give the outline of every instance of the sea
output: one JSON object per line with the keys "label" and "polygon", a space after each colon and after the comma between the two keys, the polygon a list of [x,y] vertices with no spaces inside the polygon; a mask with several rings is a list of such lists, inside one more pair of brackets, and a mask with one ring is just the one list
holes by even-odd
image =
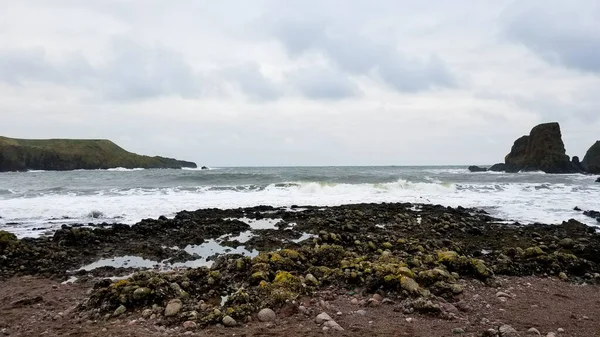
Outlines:
{"label": "sea", "polygon": [[261,205],[284,206],[301,205],[327,206],[357,203],[403,202],[440,204],[447,206],[478,207],[508,223],[517,222],[524,224],[536,222],[556,224],[571,218],[600,228],[600,223],[573,209],[577,206],[583,210],[600,210],[600,183],[595,182],[596,176],[577,174],[554,175],[541,172],[505,173],[490,172],[472,173],[464,166],[389,166],[385,167],[236,167],[174,170],[168,169],[125,169],[60,171],[37,171],[0,173],[0,229],[15,233],[19,237],[33,237],[50,233],[63,225],[110,223],[133,224],[145,218],[172,217],[179,211],[206,208],[234,208]]}

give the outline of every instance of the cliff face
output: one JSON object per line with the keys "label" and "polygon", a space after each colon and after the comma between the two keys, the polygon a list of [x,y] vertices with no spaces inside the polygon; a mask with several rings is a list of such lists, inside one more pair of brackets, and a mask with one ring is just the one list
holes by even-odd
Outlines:
{"label": "cliff face", "polygon": [[195,163],[168,158],[143,156],[126,151],[109,140],[85,140],[63,139],[35,140],[16,139],[4,137],[0,137],[0,172],[34,170],[64,170],[87,169],[104,169],[120,167],[129,168],[168,168],[197,167]]}
{"label": "cliff face", "polygon": [[600,141],[596,141],[596,142],[586,153],[585,157],[581,163],[584,169],[589,173],[596,174],[600,174]]}
{"label": "cliff face", "polygon": [[505,168],[507,172],[530,171],[540,170],[549,173],[568,173],[577,172],[567,156],[561,134],[559,123],[544,123],[533,128],[528,136],[523,136],[515,141],[510,153],[505,158]]}

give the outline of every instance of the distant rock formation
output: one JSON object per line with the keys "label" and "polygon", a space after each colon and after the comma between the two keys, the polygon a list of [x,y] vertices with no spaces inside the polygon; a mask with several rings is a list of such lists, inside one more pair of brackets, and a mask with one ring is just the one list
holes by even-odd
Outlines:
{"label": "distant rock formation", "polygon": [[121,167],[126,168],[181,168],[185,167],[194,168],[198,167],[195,163],[157,156],[153,157],[135,154],[127,151],[108,140],[87,140],[65,139],[31,140],[0,137],[0,172],[13,171],[40,170],[64,170],[87,169],[105,169]]}
{"label": "distant rock formation", "polygon": [[581,164],[585,170],[589,173],[596,174],[600,174],[600,141],[596,141],[594,145],[593,144],[587,152]]}
{"label": "distant rock formation", "polygon": [[492,171],[504,171],[508,172],[531,171],[543,171],[547,173],[568,173],[581,172],[578,158],[572,163],[566,153],[563,141],[562,140],[560,127],[558,123],[554,122],[537,125],[533,128],[529,135],[518,138],[514,143],[509,154],[505,158],[505,163],[496,164],[489,169]]}
{"label": "distant rock formation", "polygon": [[476,166],[472,165],[474,166],[469,166],[468,169],[471,172],[484,172],[488,171],[488,169],[483,167]]}

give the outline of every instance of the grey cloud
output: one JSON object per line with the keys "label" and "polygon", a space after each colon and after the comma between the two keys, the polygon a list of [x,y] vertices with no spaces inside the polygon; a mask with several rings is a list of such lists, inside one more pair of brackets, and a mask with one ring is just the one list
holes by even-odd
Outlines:
{"label": "grey cloud", "polygon": [[520,7],[508,13],[509,22],[506,32],[509,37],[521,43],[545,60],[552,64],[559,64],[585,72],[600,73],[600,8],[596,0],[586,1],[538,1],[527,2],[528,6],[522,6],[521,1],[516,5]]}
{"label": "grey cloud", "polygon": [[302,68],[288,75],[288,83],[301,92],[303,96],[311,99],[324,100],[335,100],[358,96],[362,93],[357,86],[349,79],[347,75],[325,68]]}
{"label": "grey cloud", "polygon": [[259,65],[255,63],[249,63],[225,69],[222,72],[226,78],[232,82],[237,84],[241,90],[253,99],[263,101],[275,100],[281,97],[282,91],[277,87],[275,83],[263,75],[259,68]]}
{"label": "grey cloud", "polygon": [[318,53],[323,55],[338,68],[353,75],[365,75],[370,76],[374,74],[386,84],[397,91],[410,92],[426,91],[434,88],[451,87],[457,87],[457,82],[453,75],[444,62],[434,55],[432,55],[425,59],[411,58],[399,52],[394,44],[386,44],[377,42],[346,30],[342,32],[333,31],[321,22],[294,22],[280,21],[272,26],[272,32],[291,56],[296,57],[311,53]]}

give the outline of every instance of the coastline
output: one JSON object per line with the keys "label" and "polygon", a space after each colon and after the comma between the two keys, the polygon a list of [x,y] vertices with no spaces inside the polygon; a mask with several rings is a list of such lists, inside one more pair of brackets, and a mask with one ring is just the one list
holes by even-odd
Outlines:
{"label": "coastline", "polygon": [[[563,312],[547,313],[553,319],[537,321],[528,299],[536,300],[534,295],[520,296],[516,290],[529,283],[532,290],[556,289],[557,298],[549,301],[559,309],[568,303],[560,296],[589,298],[588,290],[597,294],[600,277],[600,238],[595,229],[573,220],[556,225],[533,224],[527,225],[506,224],[477,209],[455,208],[423,204],[385,203],[318,207],[275,208],[266,206],[225,210],[213,209],[180,212],[173,218],[145,219],[133,226],[119,225],[90,228],[66,226],[51,237],[19,240],[3,239],[1,272],[3,288],[21,291],[41,280],[40,288],[56,293],[74,292],[68,315],[63,312],[60,319],[66,325],[85,322],[87,333],[99,335],[116,327],[131,327],[133,336],[142,335],[143,331],[159,326],[174,334],[184,334],[183,325],[192,326],[191,334],[202,335],[212,330],[215,334],[231,335],[232,331],[277,335],[278,328],[292,335],[322,334],[322,325],[309,324],[320,311],[328,312],[344,329],[342,335],[364,334],[369,325],[352,329],[351,311],[376,311],[383,322],[389,321],[374,332],[393,335],[395,326],[423,337],[427,326],[439,326],[438,335],[453,335],[450,326],[463,329],[466,335],[480,335],[496,323],[511,324],[523,335],[527,329],[518,317],[496,318],[492,313],[486,324],[474,320],[474,311],[454,311],[463,303],[474,307],[473,296],[477,293],[495,294],[499,291],[509,294],[500,304],[529,316],[527,324],[549,333],[550,321],[562,322]],[[98,281],[104,278],[129,276],[135,271],[131,266],[107,267],[91,270],[76,270],[98,260],[123,256],[135,256],[160,263],[161,268],[153,268],[124,281]],[[49,311],[61,305],[37,297],[25,292],[22,299],[11,297],[1,309],[0,316],[29,311],[42,302]],[[211,240],[236,252],[241,247],[251,255],[195,256],[183,247],[202,246]],[[577,318],[581,331],[568,331],[568,336],[590,336],[599,308],[590,304]],[[272,307],[279,317],[275,323],[260,323],[254,318],[246,329],[244,322],[262,307]],[[170,301],[179,298],[182,305],[176,315],[166,317],[159,309],[150,317],[139,319],[143,312],[153,306],[164,308]],[[178,264],[201,260],[204,268],[165,270]],[[214,328],[226,315],[239,322],[236,328]],[[15,335],[28,335],[27,326],[0,326]],[[134,298],[133,291],[142,288],[151,289],[147,298]],[[389,299],[394,304],[372,303],[373,293]],[[250,224],[271,219],[268,226],[252,229]],[[51,330],[57,318],[37,322]],[[64,281],[77,276],[76,284],[58,285]],[[226,295],[223,304],[210,301]],[[561,328],[572,327],[569,316]],[[122,304],[126,313],[114,314]],[[360,304],[348,306],[354,296]],[[309,311],[305,314],[299,311],[301,305]],[[491,308],[500,308],[486,299]],[[418,328],[405,325],[418,323]],[[542,295],[537,300],[547,302]]]}

